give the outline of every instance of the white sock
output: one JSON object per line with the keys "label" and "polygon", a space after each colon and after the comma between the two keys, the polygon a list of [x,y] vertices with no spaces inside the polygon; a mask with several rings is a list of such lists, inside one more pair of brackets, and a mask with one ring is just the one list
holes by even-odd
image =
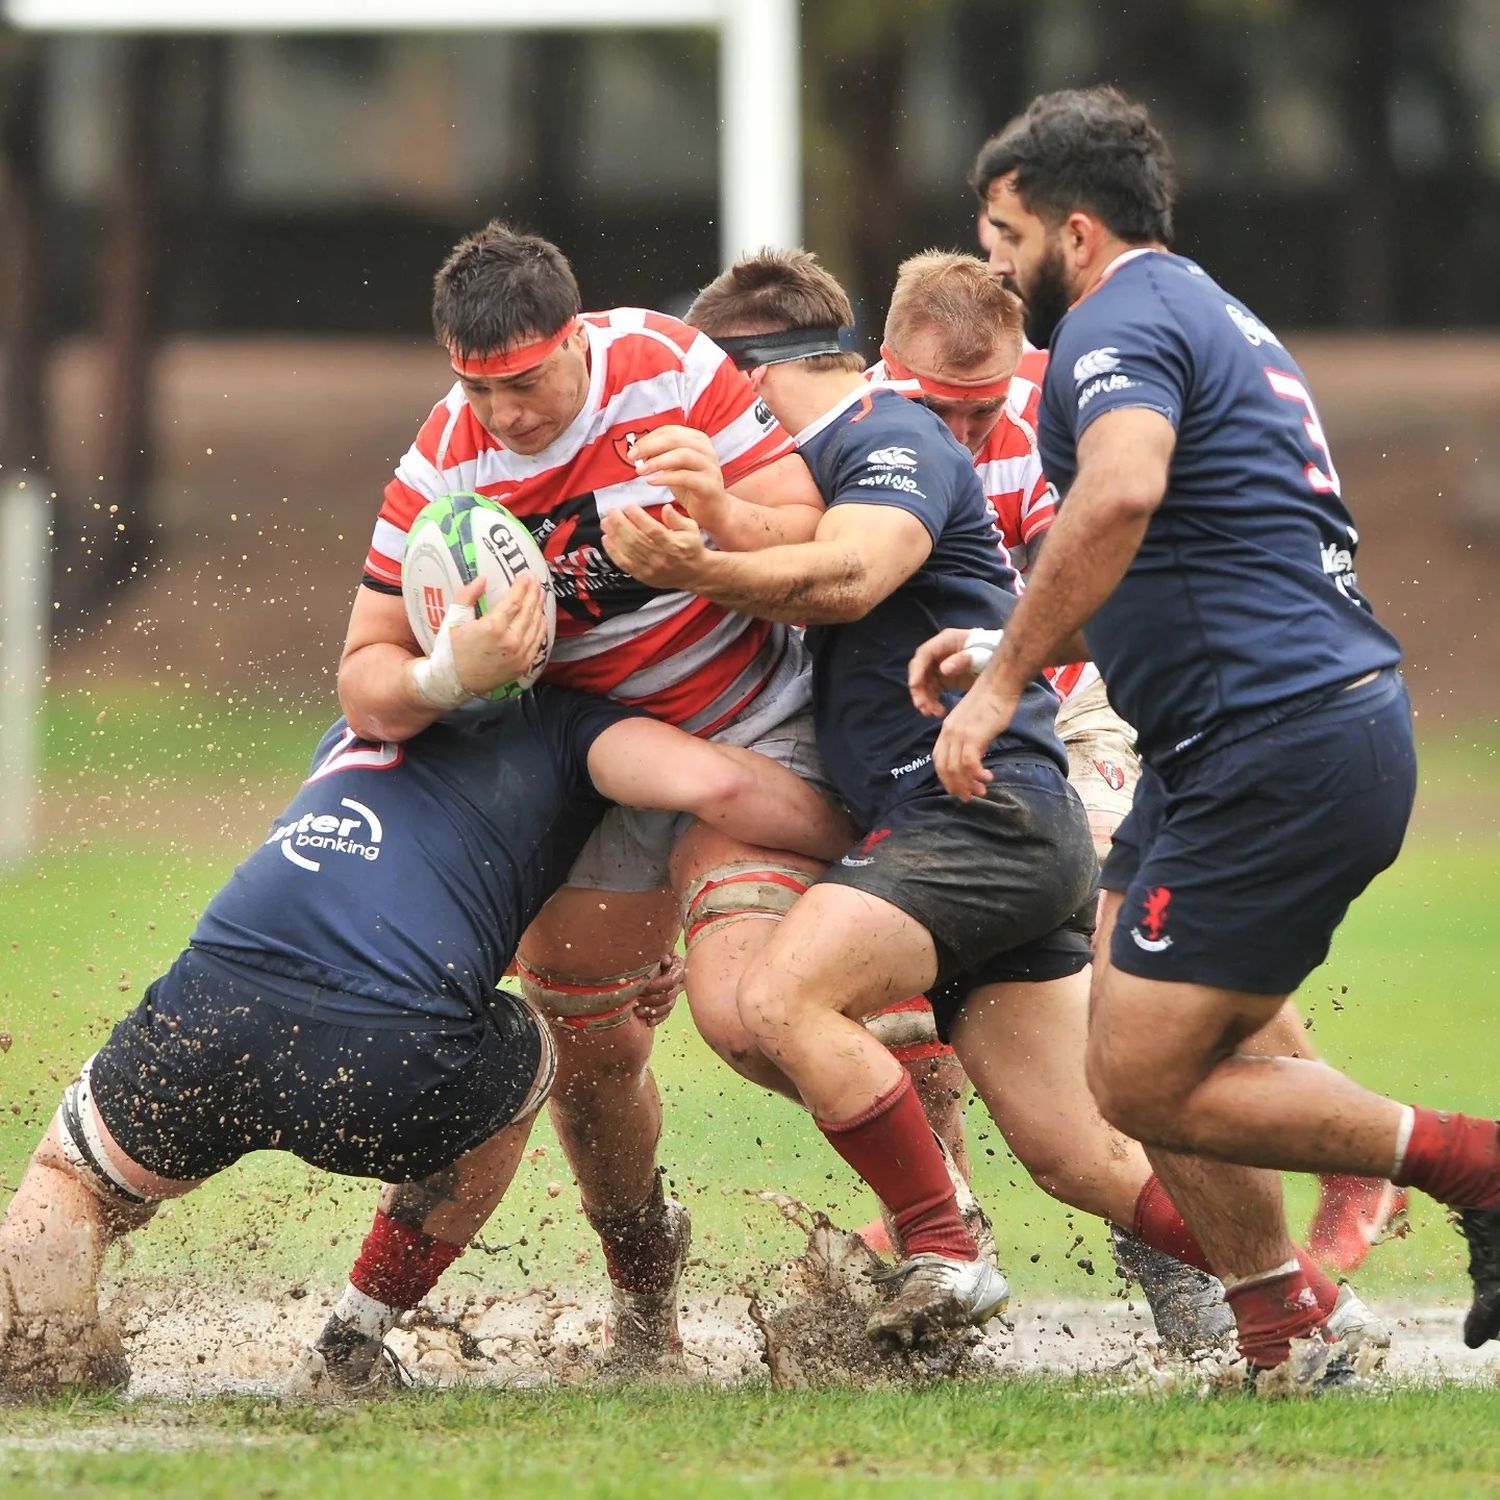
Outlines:
{"label": "white sock", "polygon": [[1238,1278],[1226,1276],[1221,1278],[1226,1291],[1266,1281],[1298,1271],[1301,1263],[1295,1258],[1269,1270]]}
{"label": "white sock", "polygon": [[380,1340],[394,1328],[404,1309],[392,1307],[365,1294],[351,1284],[347,1284],[333,1311],[336,1316],[368,1338]]}
{"label": "white sock", "polygon": [[1401,1171],[1414,1127],[1415,1113],[1413,1106],[1403,1106],[1395,1143],[1394,1162],[1390,1177],[1394,1180]]}

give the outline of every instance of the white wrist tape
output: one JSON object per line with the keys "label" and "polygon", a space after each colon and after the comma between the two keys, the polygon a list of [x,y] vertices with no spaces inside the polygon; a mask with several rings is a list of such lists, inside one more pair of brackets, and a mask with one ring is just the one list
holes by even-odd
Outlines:
{"label": "white wrist tape", "polygon": [[412,668],[412,684],[419,696],[430,705],[445,711],[457,708],[468,702],[474,695],[465,688],[460,680],[453,653],[451,633],[456,626],[472,621],[476,615],[472,606],[453,604],[448,607],[435,641],[431,655],[414,661]]}
{"label": "white wrist tape", "polygon": [[964,650],[970,655],[970,668],[976,675],[986,668],[1000,644],[1003,634],[1001,629],[974,628],[969,631],[965,639]]}

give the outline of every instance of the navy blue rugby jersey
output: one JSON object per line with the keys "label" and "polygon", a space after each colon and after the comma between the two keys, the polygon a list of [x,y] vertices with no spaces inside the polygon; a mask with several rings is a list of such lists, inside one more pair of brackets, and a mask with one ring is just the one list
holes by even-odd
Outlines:
{"label": "navy blue rugby jersey", "polygon": [[[972,458],[934,414],[892,390],[876,389],[854,392],[795,439],[829,508],[842,504],[895,506],[917,517],[932,538],[932,551],[914,575],[858,621],[809,627],[805,637],[813,660],[813,709],[819,748],[841,793],[859,822],[869,826],[885,808],[912,795],[931,791],[936,781],[930,760],[941,722],[920,715],[911,702],[907,684],[908,663],[918,645],[945,627],[1002,627],[1016,604],[1016,575],[1006,560]],[[1055,730],[1057,698],[1040,676],[1025,690],[1014,724],[991,746],[992,754],[1034,751],[1066,770],[1066,757]]]}
{"label": "navy blue rugby jersey", "polygon": [[586,755],[599,733],[639,712],[602,698],[543,685],[515,700],[452,714],[402,745],[359,740],[341,719],[322,738],[309,777],[262,845],[241,864],[201,917],[190,943],[298,982],[286,993],[299,996],[308,983],[342,993],[326,997],[330,1008],[368,1017],[416,1013],[460,1019],[478,1010],[506,971],[523,930],[558,886],[606,807],[587,776]]}
{"label": "navy blue rugby jersey", "polygon": [[1178,432],[1165,496],[1124,579],[1084,630],[1118,712],[1136,726],[1144,758],[1159,768],[1197,747],[1230,742],[1373,670],[1397,663],[1401,649],[1358,591],[1354,559],[1358,540],[1306,380],[1276,335],[1191,260],[1144,249],[1121,256],[1100,284],[1062,318],[1052,343],[1039,422],[1043,466],[1064,497],[1077,471],[1076,446],[1089,424],[1105,412],[1140,406],[1162,413]]}

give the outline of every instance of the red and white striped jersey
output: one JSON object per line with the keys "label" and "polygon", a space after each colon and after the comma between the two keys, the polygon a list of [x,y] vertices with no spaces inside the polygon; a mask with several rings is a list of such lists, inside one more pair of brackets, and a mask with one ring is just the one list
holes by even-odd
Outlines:
{"label": "red and white striped jersey", "polygon": [[624,701],[697,734],[708,735],[752,701],[789,650],[789,628],[734,613],[695,595],[652,588],[617,568],[602,547],[601,516],[631,504],[658,510],[670,497],[637,476],[627,450],[645,432],[670,423],[698,428],[712,439],[728,487],[760,467],[793,451],[792,441],[728,359],[706,336],[673,318],[636,308],[583,314],[590,364],[589,390],[577,418],[545,451],[529,456],[510,451],[481,425],[457,382],[431,413],[388,484],[365,566],[364,582],[385,592],[399,590],[408,528],[426,503],[451,493],[474,492],[493,498],[526,522],[550,565],[558,612],[556,643],[543,679]]}

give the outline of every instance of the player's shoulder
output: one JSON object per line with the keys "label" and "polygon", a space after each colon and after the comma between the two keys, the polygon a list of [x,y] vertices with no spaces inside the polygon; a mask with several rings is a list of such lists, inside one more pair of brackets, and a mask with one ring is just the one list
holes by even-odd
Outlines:
{"label": "player's shoulder", "polygon": [[1037,450],[1037,437],[1034,423],[1007,405],[975,458],[975,465],[1029,457]]}

